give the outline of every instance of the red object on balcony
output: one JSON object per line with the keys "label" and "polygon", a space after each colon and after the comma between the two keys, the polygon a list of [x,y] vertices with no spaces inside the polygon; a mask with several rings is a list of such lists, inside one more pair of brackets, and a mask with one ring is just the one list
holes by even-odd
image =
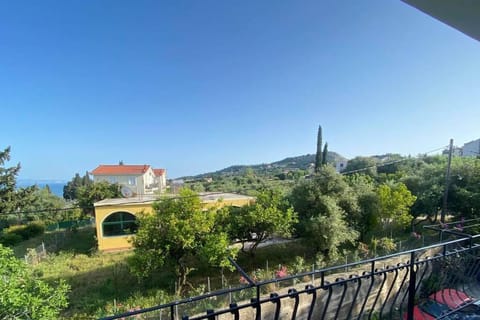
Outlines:
{"label": "red object on balcony", "polygon": [[429,296],[429,298],[447,306],[452,309],[455,309],[466,303],[473,301],[468,295],[463,292],[453,289],[444,289]]}

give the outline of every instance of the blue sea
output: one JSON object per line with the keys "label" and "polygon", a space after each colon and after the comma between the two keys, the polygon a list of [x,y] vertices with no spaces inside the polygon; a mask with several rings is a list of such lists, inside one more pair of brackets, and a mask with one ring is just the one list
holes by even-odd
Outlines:
{"label": "blue sea", "polygon": [[37,185],[39,188],[43,188],[47,185],[48,185],[52,193],[59,197],[63,197],[63,188],[66,184],[66,182],[56,180],[48,181],[44,180],[46,181],[21,180],[17,180],[17,187],[21,188],[26,187],[33,185]]}

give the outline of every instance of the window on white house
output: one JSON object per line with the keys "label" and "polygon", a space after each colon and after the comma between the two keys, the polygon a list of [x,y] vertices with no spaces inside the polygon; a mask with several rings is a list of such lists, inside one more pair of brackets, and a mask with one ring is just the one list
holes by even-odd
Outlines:
{"label": "window on white house", "polygon": [[129,178],[128,179],[128,184],[131,185],[136,185],[136,179],[135,177],[131,177]]}

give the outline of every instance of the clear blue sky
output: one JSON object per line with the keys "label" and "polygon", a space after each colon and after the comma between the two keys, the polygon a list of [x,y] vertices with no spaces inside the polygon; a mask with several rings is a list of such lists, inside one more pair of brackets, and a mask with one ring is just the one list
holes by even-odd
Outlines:
{"label": "clear blue sky", "polygon": [[399,1],[388,0],[366,1],[270,0],[112,1],[0,1],[0,148],[12,146],[12,163],[22,163],[20,178],[69,180],[75,173],[93,169],[99,164],[114,164],[121,160],[129,164],[150,164],[167,169],[169,178],[217,170],[230,165],[266,163],[315,151],[317,126],[321,124],[330,149],[348,157],[392,152],[415,155],[447,144],[452,137],[458,145],[480,137],[480,43]]}

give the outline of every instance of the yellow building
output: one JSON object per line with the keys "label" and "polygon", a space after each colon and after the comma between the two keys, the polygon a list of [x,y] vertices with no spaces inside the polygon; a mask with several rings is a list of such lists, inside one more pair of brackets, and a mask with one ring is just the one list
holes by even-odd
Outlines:
{"label": "yellow building", "polygon": [[[107,199],[94,203],[95,211],[95,220],[98,245],[98,249],[102,251],[110,251],[127,249],[132,247],[131,239],[134,237],[137,229],[136,216],[139,212],[149,213],[153,213],[152,204],[158,198],[151,195],[146,195],[139,197],[125,198]],[[247,196],[230,193],[200,193],[199,195],[202,202],[206,207],[217,206],[235,206],[240,207],[254,202],[254,197]]]}

